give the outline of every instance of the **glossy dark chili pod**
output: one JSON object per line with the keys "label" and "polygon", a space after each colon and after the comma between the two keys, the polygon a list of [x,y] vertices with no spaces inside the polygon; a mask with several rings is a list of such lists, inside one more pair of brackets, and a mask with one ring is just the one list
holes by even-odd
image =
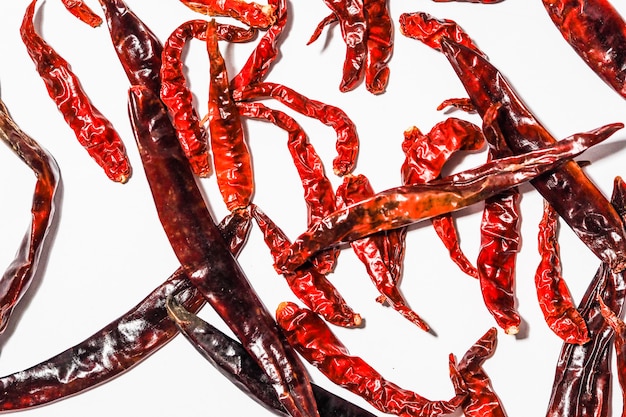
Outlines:
{"label": "glossy dark chili pod", "polygon": [[[191,283],[181,267],[177,271],[139,303],[123,315],[78,344],[44,361],[29,368],[0,378],[0,411],[17,411],[48,404],[80,393],[104,383],[130,370],[149,357],[179,333],[174,323],[169,319],[165,304],[167,299],[172,297],[186,309],[196,313],[205,303],[205,299]],[[239,214],[229,216],[219,224],[220,232],[229,246],[229,250],[236,256],[243,247],[250,229],[250,217]]]}
{"label": "glossy dark chili pod", "polygon": [[238,263],[229,251],[215,224],[180,146],[166,110],[158,95],[143,87],[133,86],[129,95],[129,111],[144,169],[163,228],[178,259],[192,282],[231,329],[235,335],[268,374],[272,384],[285,408],[295,417],[303,416],[314,417],[318,415],[305,368],[286,341],[272,317],[254,291]]}
{"label": "glossy dark chili pod", "polygon": [[[194,314],[188,311],[173,298],[167,302],[168,313],[181,332],[191,343],[201,355],[205,358],[227,378],[243,391],[269,410],[284,416],[289,416],[277,397],[266,375],[256,362],[246,351],[240,343],[229,337]],[[331,393],[312,383],[313,392],[317,402],[320,417],[375,417],[373,414]]]}

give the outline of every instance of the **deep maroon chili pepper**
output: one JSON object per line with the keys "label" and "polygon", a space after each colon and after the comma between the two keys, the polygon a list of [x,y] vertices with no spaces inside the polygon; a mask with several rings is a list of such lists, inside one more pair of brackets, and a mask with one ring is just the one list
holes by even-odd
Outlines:
{"label": "deep maroon chili pepper", "polygon": [[[0,388],[3,394],[0,398],[0,411],[14,411],[39,406],[70,397],[106,382],[130,370],[149,357],[179,333],[175,325],[169,318],[166,308],[166,300],[172,297],[186,309],[196,313],[205,303],[204,298],[191,283],[182,268],[180,268],[138,304],[123,315],[78,344],[32,367],[0,378]],[[244,245],[250,227],[249,216],[237,215],[230,215],[220,223],[219,229],[233,254],[237,255]]]}
{"label": "deep maroon chili pepper", "polygon": [[350,355],[347,349],[336,337],[325,323],[314,313],[309,310],[300,308],[293,303],[282,302],[276,312],[277,320],[290,342],[302,356],[333,382],[360,396],[377,409],[383,412],[403,417],[418,416],[437,416],[454,412],[466,398],[465,386],[454,364],[450,362],[450,374],[456,395],[448,401],[432,401],[412,391],[402,388],[386,379],[360,357]]}
{"label": "deep maroon chili pepper", "polygon": [[248,207],[254,191],[254,182],[251,157],[245,137],[240,115],[231,93],[225,62],[219,50],[215,21],[210,21],[207,26],[206,44],[210,62],[210,80],[208,106],[208,120],[210,145],[214,155],[214,165],[218,186],[225,204],[229,211]]}
{"label": "deep maroon chili pepper", "polygon": [[459,372],[466,386],[468,394],[466,399],[462,404],[463,414],[467,417],[507,417],[504,408],[499,398],[492,387],[491,380],[483,367],[483,363],[494,354],[497,343],[497,332],[496,328],[491,328],[466,352],[457,366]]}
{"label": "deep maroon chili pepper", "polygon": [[[578,309],[587,324],[590,341],[582,345],[564,343],[557,362],[553,386],[546,417],[580,417],[584,416],[605,417],[609,415],[611,388],[611,349],[614,333],[602,316],[597,298],[601,297],[607,306],[618,315],[622,315],[626,294],[626,281],[623,273],[613,273],[607,264],[602,262],[579,304]],[[626,184],[619,178],[615,179],[611,202],[623,217],[626,206]]]}
{"label": "deep maroon chili pepper", "polygon": [[177,140],[175,131],[169,119],[167,111],[157,95],[143,87],[135,86],[130,89],[129,111],[143,166],[163,228],[179,261],[193,283],[267,373],[284,406],[294,417],[305,416],[314,417],[318,415],[305,368],[284,338],[275,322],[252,288],[240,266],[230,253],[214,222],[188,163]]}
{"label": "deep maroon chili pepper", "polygon": [[45,83],[48,93],[57,106],[67,123],[74,132],[79,142],[93,159],[101,166],[107,176],[114,181],[124,183],[128,180],[131,174],[131,167],[122,141],[112,125],[91,102],[81,86],[78,77],[71,71],[69,63],[44,41],[36,31],[33,24],[34,12],[37,0],[33,0],[28,6],[21,25],[20,32],[22,40],[40,76]]}
{"label": "deep maroon chili pepper", "polygon": [[[335,212],[316,224],[296,239],[290,249],[284,253],[277,265],[280,271],[293,271],[318,251],[346,242],[352,241],[377,232],[406,226],[448,212],[454,211],[483,200],[505,190],[561,165],[564,158],[570,158],[583,151],[586,146],[602,140],[624,126],[618,122],[588,133],[575,135],[540,150],[517,156],[499,159],[472,169],[426,183],[393,188],[379,193],[359,203]],[[569,152],[558,152],[568,148]]]}
{"label": "deep maroon chili pepper", "polygon": [[[393,242],[398,240],[387,236],[405,232],[404,228],[381,232],[350,242],[351,246],[358,259],[364,264],[370,278],[381,295],[377,300],[383,304],[387,304],[407,319],[425,331],[429,331],[430,327],[416,312],[411,309],[399,289],[398,284],[400,280],[401,268],[404,255],[404,241],[399,248],[391,246]],[[344,182],[337,188],[337,208],[341,209],[358,202],[375,194],[372,186],[367,178],[363,174],[354,176],[350,175],[344,177]]]}
{"label": "deep maroon chili pepper", "polygon": [[249,26],[254,28],[265,29],[272,25],[276,19],[274,6],[270,4],[264,5],[243,0],[222,0],[218,1],[210,0],[181,0],[181,2],[192,10],[210,16],[222,16],[234,18]]}
{"label": "deep maroon chili pepper", "polygon": [[25,163],[32,169],[37,179],[31,205],[31,221],[13,260],[4,272],[0,280],[0,333],[5,330],[14,308],[28,289],[37,270],[42,253],[46,250],[46,244],[49,231],[56,219],[56,201],[60,178],[59,168],[53,156],[33,139],[23,132],[11,117],[4,104],[0,99],[0,139],[8,145],[18,156]]}
{"label": "deep maroon chili pepper", "polygon": [[549,328],[566,343],[573,343],[582,344],[589,341],[587,325],[577,309],[566,282],[562,276],[562,270],[557,233],[558,227],[558,215],[548,202],[544,201],[544,208],[542,218],[539,224],[538,243],[538,250],[541,258],[535,276],[535,283],[539,305]]}
{"label": "deep maroon chili pepper", "polygon": [[606,322],[610,325],[614,332],[614,346],[616,354],[616,363],[618,380],[620,384],[622,397],[622,417],[626,416],[626,334],[626,323],[613,311],[604,303],[601,297],[598,297],[598,301],[600,306],[600,311]]}
{"label": "deep maroon chili pepper", "polygon": [[598,76],[622,96],[626,99],[626,73],[624,69],[626,62],[626,23],[617,10],[606,0],[543,0],[544,5],[550,17],[565,39],[576,52]]}
{"label": "deep maroon chili pepper", "polygon": [[[174,321],[181,332],[191,343],[201,355],[237,386],[266,408],[283,416],[288,415],[280,403],[265,374],[255,361],[245,350],[240,343],[229,337],[179,304],[174,298],[170,298],[167,305],[169,315]],[[374,415],[312,383],[313,390],[321,417],[375,417]]]}
{"label": "deep maroon chili pepper", "polygon": [[61,0],[66,9],[72,14],[80,20],[89,25],[93,27],[99,27],[102,23],[102,18],[90,9],[83,1],[79,0]]}
{"label": "deep maroon chili pepper", "polygon": [[[293,293],[309,308],[322,316],[330,323],[344,327],[356,327],[361,325],[361,316],[353,311],[330,281],[311,264],[309,264],[293,272],[284,274],[285,279]],[[291,245],[285,233],[262,211],[256,205],[252,204],[251,209],[252,214],[263,234],[266,243],[270,249],[273,258],[277,259],[279,255]]]}

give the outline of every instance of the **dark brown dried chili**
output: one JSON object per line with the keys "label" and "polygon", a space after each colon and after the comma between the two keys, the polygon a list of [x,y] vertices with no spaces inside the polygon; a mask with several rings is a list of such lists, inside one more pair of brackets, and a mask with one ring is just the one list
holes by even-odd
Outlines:
{"label": "dark brown dried chili", "polygon": [[606,321],[614,331],[614,346],[616,354],[616,364],[618,380],[620,384],[622,399],[622,417],[626,416],[626,323],[612,310],[605,304],[601,297],[598,297],[598,301],[601,313]]}

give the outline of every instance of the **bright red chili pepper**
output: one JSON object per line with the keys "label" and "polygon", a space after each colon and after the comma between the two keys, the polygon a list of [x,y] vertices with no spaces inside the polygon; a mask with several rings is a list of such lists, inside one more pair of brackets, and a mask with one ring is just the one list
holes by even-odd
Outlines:
{"label": "bright red chili pepper", "polygon": [[393,26],[390,13],[388,7],[388,0],[364,0],[365,14],[367,26],[367,53],[365,67],[365,83],[367,90],[374,94],[382,94],[385,90],[388,83],[389,75],[390,71],[388,66],[393,50]]}
{"label": "bright red chili pepper", "polygon": [[264,29],[272,25],[276,19],[274,6],[270,4],[264,5],[243,0],[222,0],[218,1],[210,0],[181,0],[181,2],[192,10],[210,16],[221,16],[234,18],[251,27],[255,28]]}
{"label": "bright red chili pepper", "polygon": [[101,25],[103,20],[81,0],[61,0],[66,9],[72,14],[80,20],[89,25],[95,28]]}

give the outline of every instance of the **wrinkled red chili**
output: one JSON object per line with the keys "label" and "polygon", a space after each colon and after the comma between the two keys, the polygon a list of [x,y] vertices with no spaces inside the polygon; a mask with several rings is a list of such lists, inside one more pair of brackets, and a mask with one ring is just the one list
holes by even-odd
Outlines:
{"label": "wrinkled red chili", "polygon": [[100,26],[102,23],[102,18],[98,15],[82,1],[78,0],[61,0],[65,8],[72,14],[80,20],[94,28]]}
{"label": "wrinkled red chili", "polygon": [[181,2],[193,11],[210,16],[221,16],[234,18],[251,27],[255,28],[264,29],[272,25],[276,19],[274,6],[270,4],[265,5],[253,2],[249,2],[244,0],[222,0],[218,1],[208,0],[181,0]]}

